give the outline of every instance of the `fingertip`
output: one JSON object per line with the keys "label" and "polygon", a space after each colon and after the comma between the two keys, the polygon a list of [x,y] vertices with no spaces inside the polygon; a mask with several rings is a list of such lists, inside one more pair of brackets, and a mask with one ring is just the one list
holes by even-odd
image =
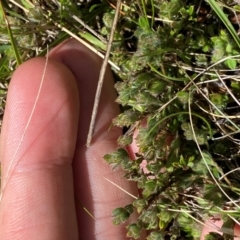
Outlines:
{"label": "fingertip", "polygon": [[[12,77],[9,87],[1,137],[1,149],[4,148],[9,149],[9,143],[12,148],[18,149],[18,144],[17,139],[20,139],[23,134],[25,134],[26,126],[31,121],[34,123],[39,123],[38,127],[34,129],[34,124],[28,128],[28,137],[26,137],[26,142],[30,142],[37,136],[47,123],[51,123],[55,114],[57,114],[59,119],[63,119],[61,125],[65,125],[67,122],[71,122],[70,127],[67,127],[65,131],[69,130],[72,135],[72,140],[76,139],[76,130],[78,122],[79,102],[78,92],[75,79],[72,73],[67,67],[60,63],[51,59],[41,58],[35,58],[27,61],[17,68]],[[61,129],[57,129],[52,123],[46,133],[53,134],[53,129],[60,134]],[[4,154],[1,158],[8,159],[12,152],[6,151],[0,151]],[[5,166],[8,161],[3,161],[3,172],[4,172]],[[73,147],[70,151],[74,151]]]}

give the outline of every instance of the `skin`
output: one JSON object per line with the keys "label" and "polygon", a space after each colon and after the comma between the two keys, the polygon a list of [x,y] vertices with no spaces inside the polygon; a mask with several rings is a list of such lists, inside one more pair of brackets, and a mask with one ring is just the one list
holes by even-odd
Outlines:
{"label": "skin", "polygon": [[[104,179],[107,178],[135,196],[139,195],[135,184],[124,180],[122,171],[118,169],[113,171],[103,159],[104,154],[114,151],[117,147],[116,140],[121,134],[121,129],[113,127],[110,128],[112,119],[119,114],[119,107],[115,102],[116,94],[110,69],[107,70],[101,96],[92,143],[90,147],[86,148],[86,141],[98,77],[102,61],[99,57],[73,39],[65,41],[50,52],[42,86],[38,100],[29,124],[27,124],[38,94],[46,60],[45,58],[34,58],[22,64],[14,73],[8,90],[7,103],[1,133],[0,147],[2,194],[0,205],[0,240],[9,240],[41,239],[48,240],[73,240],[77,239],[100,240],[112,239],[121,240],[126,239],[126,230],[124,225],[113,227],[111,213],[114,208],[130,204],[133,199]],[[129,149],[134,154],[136,148],[133,144]],[[84,210],[83,206],[93,215],[95,220]],[[131,220],[137,219],[134,214]],[[143,232],[142,239],[146,239]]]}
{"label": "skin", "polygon": [[[209,220],[205,222],[206,226],[206,227],[203,228],[200,240],[204,240],[205,236],[210,232],[218,232],[219,234],[223,234],[219,231],[216,231],[216,228],[220,230],[222,226],[223,222],[224,221],[218,220],[218,221],[211,219],[209,219]],[[234,230],[234,236],[235,234],[234,240],[239,240],[240,238],[240,227],[239,225],[235,225]]]}
{"label": "skin", "polygon": [[[73,40],[68,40],[54,49],[50,53],[42,88],[33,116],[11,167],[9,178],[5,179],[8,168],[22,137],[38,92],[46,59],[42,58],[34,58],[22,64],[15,72],[10,83],[5,114],[2,128],[1,141],[2,186],[6,185],[3,190],[0,208],[0,240],[21,239],[57,239],[61,240],[72,239],[125,239],[126,231],[124,226],[113,227],[111,213],[114,208],[132,203],[132,198],[105,180],[106,178],[121,186],[133,195],[137,195],[137,190],[135,185],[124,180],[120,170],[112,170],[103,159],[103,155],[117,149],[116,139],[121,135],[121,128],[109,128],[112,120],[119,112],[119,107],[114,101],[116,97],[116,93],[113,87],[113,78],[109,69],[106,74],[92,144],[88,149],[85,145],[99,72],[102,60],[80,44]],[[84,210],[83,205],[96,219],[92,219]]]}

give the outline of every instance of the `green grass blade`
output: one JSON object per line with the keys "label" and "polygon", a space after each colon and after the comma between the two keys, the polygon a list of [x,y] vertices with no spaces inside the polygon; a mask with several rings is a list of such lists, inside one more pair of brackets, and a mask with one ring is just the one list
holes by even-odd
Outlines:
{"label": "green grass blade", "polygon": [[154,8],[154,4],[153,0],[151,0],[152,11],[151,22],[151,28],[153,28],[154,24],[154,19],[155,13]]}
{"label": "green grass blade", "polygon": [[145,25],[147,25],[145,27],[149,29],[150,29],[149,21],[148,21],[146,8],[145,4],[147,4],[143,1],[145,0],[141,0],[142,7],[144,15],[143,17],[145,21]]}
{"label": "green grass blade", "polygon": [[[189,112],[185,111],[181,111],[183,112],[179,112],[170,114],[169,115],[164,117],[155,124],[151,129],[147,135],[147,137],[163,122],[168,119],[174,117],[178,115],[189,115]],[[192,111],[191,115],[201,119],[206,125],[209,131],[209,139],[212,139],[213,133],[211,126],[207,120],[203,117],[200,115],[196,113],[193,113]]]}
{"label": "green grass blade", "polygon": [[148,63],[148,65],[151,69],[153,72],[154,72],[158,75],[164,78],[162,79],[168,82],[176,81],[181,82],[188,80],[187,78],[177,78],[169,76],[163,74],[155,68],[152,64]]}
{"label": "green grass blade", "polygon": [[10,39],[11,45],[13,49],[15,57],[16,60],[18,65],[20,65],[22,63],[18,49],[16,45],[16,43],[12,32],[11,27],[7,19],[7,17],[5,13],[4,9],[2,5],[2,3],[0,0],[0,6],[1,16],[5,21],[8,32],[9,37]]}
{"label": "green grass blade", "polygon": [[224,12],[223,12],[218,3],[214,0],[210,0],[206,1],[208,2],[213,10],[218,16],[224,24],[232,36],[239,48],[240,48],[240,41],[239,37],[236,32],[231,23]]}
{"label": "green grass blade", "polygon": [[101,41],[94,36],[87,32],[79,32],[79,35],[86,40],[95,46],[95,47],[100,49],[106,51],[107,46],[106,45],[106,44]]}

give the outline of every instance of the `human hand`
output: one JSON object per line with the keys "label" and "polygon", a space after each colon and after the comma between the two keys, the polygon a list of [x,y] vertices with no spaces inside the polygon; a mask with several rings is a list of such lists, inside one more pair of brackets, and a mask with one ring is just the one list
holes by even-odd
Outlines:
{"label": "human hand", "polygon": [[[113,80],[110,70],[108,69],[103,87],[93,140],[90,147],[86,148],[86,141],[101,61],[97,56],[74,40],[68,40],[50,52],[46,70],[42,81],[46,59],[42,58],[31,59],[19,67],[14,74],[10,84],[1,135],[2,195],[0,206],[0,240],[19,239],[23,240],[34,239],[53,239],[64,240],[81,239],[88,240],[107,239],[121,240],[126,239],[126,233],[125,226],[116,227],[112,225],[111,213],[114,208],[132,203],[132,198],[105,180],[107,178],[134,195],[138,195],[135,185],[122,178],[123,173],[119,170],[112,171],[102,158],[103,155],[116,149],[116,140],[121,134],[121,129],[110,127],[112,119],[119,113],[118,105],[114,103],[116,96],[113,86]],[[201,240],[212,229],[204,228]],[[131,145],[132,150],[136,149],[135,145]],[[94,214],[94,220],[90,215]]]}
{"label": "human hand", "polygon": [[[102,157],[107,153],[117,148],[116,141],[122,130],[114,127],[110,128],[112,119],[119,113],[119,108],[115,101],[116,95],[113,85],[113,78],[109,69],[107,71],[102,91],[93,139],[90,147],[86,148],[86,141],[101,61],[96,55],[74,40],[68,40],[51,51],[49,57],[41,89],[39,90],[46,60],[45,58],[36,58],[23,63],[15,72],[10,83],[1,136],[2,194],[0,209],[0,240],[15,239],[45,239],[61,240],[80,239],[88,240],[95,239],[117,239],[122,240],[126,238],[126,231],[124,226],[116,227],[112,225],[111,213],[114,208],[130,204],[132,200],[128,195],[106,181],[106,178],[121,186],[127,191],[137,196],[137,191],[135,185],[122,179],[123,174],[120,170],[112,171]],[[94,216],[94,220],[84,209],[85,208]],[[36,100],[39,91],[39,98]],[[30,117],[33,108],[33,113]]]}

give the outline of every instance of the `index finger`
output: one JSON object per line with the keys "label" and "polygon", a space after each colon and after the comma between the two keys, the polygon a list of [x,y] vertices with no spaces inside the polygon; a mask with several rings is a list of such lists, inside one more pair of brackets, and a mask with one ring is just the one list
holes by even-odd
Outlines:
{"label": "index finger", "polygon": [[[49,59],[44,77],[42,81],[46,58],[34,58],[21,65],[13,75],[9,88],[5,113],[3,123],[1,137],[2,190],[2,197],[0,207],[0,239],[78,239],[72,177],[72,161],[75,148],[79,106],[78,93],[74,76],[62,63]],[[38,91],[43,80],[41,92]],[[38,93],[39,97],[36,103]]]}

